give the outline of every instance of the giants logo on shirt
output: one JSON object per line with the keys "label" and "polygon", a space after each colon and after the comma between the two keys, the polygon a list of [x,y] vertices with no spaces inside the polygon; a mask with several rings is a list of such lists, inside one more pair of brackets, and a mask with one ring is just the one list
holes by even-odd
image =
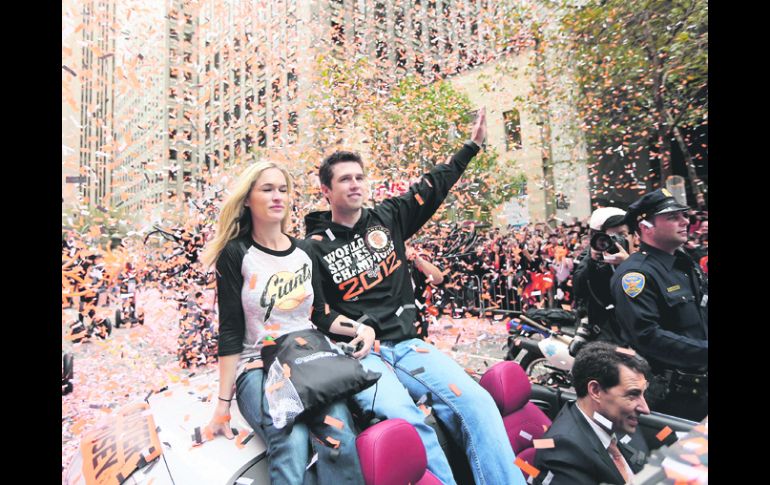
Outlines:
{"label": "giants logo on shirt", "polygon": [[264,320],[268,320],[274,307],[287,311],[294,309],[308,296],[304,285],[306,281],[310,279],[312,274],[309,265],[305,264],[294,273],[284,271],[273,274],[269,279],[266,285],[260,300],[260,305],[266,309]]}

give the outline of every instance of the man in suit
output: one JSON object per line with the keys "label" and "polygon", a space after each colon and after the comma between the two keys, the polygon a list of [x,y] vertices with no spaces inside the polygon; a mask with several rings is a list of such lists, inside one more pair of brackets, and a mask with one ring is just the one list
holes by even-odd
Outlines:
{"label": "man in suit", "polygon": [[534,466],[540,470],[537,484],[546,482],[552,485],[577,485],[624,484],[645,465],[649,450],[638,426],[639,414],[650,414],[644,396],[651,370],[648,363],[640,356],[631,351],[606,342],[596,341],[585,345],[577,355],[572,371],[578,400],[564,406],[543,438],[554,439],[554,448],[537,449]]}

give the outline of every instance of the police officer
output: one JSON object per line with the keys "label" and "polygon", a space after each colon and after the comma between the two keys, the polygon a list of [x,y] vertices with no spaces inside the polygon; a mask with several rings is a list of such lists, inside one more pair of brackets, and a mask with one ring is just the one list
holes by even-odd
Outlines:
{"label": "police officer", "polygon": [[619,265],[610,282],[615,308],[615,315],[622,335],[638,353],[648,360],[656,377],[651,381],[649,392],[653,410],[676,416],[699,421],[707,415],[708,377],[708,294],[707,281],[700,269],[682,249],[688,238],[687,207],[678,203],[667,189],[659,189],[645,195],[630,206],[626,218],[630,228],[638,233],[641,239],[640,250]]}

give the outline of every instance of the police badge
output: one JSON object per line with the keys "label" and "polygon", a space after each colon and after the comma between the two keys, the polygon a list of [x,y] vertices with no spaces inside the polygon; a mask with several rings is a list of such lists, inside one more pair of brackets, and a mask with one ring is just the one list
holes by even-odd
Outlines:
{"label": "police badge", "polygon": [[633,298],[639,295],[642,291],[645,285],[645,277],[643,274],[636,272],[629,272],[622,277],[622,285],[624,292],[628,295]]}

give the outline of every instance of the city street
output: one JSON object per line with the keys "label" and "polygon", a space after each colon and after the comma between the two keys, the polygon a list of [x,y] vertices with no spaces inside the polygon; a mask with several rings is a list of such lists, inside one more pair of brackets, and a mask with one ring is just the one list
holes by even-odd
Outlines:
{"label": "city street", "polygon": [[[74,344],[62,334],[63,351],[74,353],[74,391],[62,398],[62,463],[66,467],[79,445],[81,435],[102,419],[108,419],[115,409],[130,403],[144,400],[150,392],[157,391],[186,377],[215,369],[216,366],[183,369],[179,367],[176,354],[179,316],[173,301],[163,301],[157,289],[139,293],[138,304],[146,313],[144,326],[113,328],[112,334],[105,340],[94,338],[90,342]],[[430,340],[478,378],[486,369],[503,358],[507,332],[503,322],[472,318],[454,319],[444,316],[431,329]],[[75,320],[76,312],[70,308],[62,311],[63,322]]]}

